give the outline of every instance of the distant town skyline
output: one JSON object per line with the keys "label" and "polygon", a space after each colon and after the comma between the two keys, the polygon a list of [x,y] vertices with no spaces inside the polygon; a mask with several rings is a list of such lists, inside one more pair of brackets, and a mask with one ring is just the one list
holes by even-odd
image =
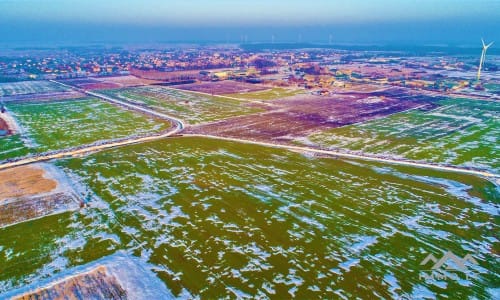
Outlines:
{"label": "distant town skyline", "polygon": [[3,42],[58,41],[89,42],[102,41],[121,42],[214,41],[271,41],[271,36],[275,35],[275,42],[291,42],[295,41],[314,42],[330,40],[336,42],[374,42],[463,43],[472,42],[483,36],[488,40],[499,39],[500,1],[488,0],[439,0],[402,1],[392,0],[368,1],[351,1],[331,0],[299,1],[257,0],[251,1],[229,0],[151,1],[119,0],[100,1],[96,0],[78,1],[50,0],[43,1],[27,0],[0,0],[0,33],[3,37]]}

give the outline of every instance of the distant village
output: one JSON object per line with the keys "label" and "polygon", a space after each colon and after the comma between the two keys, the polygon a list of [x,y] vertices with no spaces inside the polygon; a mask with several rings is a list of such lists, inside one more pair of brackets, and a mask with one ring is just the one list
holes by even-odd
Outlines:
{"label": "distant village", "polygon": [[[476,70],[476,57],[465,60],[450,56],[410,57],[400,53],[380,52],[346,51],[330,49],[266,50],[259,52],[246,51],[239,48],[193,47],[189,48],[159,50],[145,49],[136,50],[110,49],[90,49],[76,53],[70,49],[51,51],[42,51],[37,55],[11,57],[0,59],[0,81],[40,80],[125,75],[133,75],[147,79],[160,80],[171,85],[201,81],[219,81],[228,79],[245,82],[287,87],[302,87],[318,94],[329,94],[340,88],[346,88],[353,84],[380,84],[443,91],[455,90],[473,86],[472,78],[458,78],[442,75],[455,72],[459,73]],[[497,70],[496,64],[489,64],[486,69]],[[477,90],[482,87],[474,86]]]}

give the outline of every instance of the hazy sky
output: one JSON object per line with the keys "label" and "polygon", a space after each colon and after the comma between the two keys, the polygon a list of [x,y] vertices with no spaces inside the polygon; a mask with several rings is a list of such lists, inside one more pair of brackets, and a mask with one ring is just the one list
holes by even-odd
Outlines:
{"label": "hazy sky", "polygon": [[0,33],[5,41],[69,40],[78,41],[139,41],[143,39],[148,41],[191,40],[209,41],[240,40],[242,35],[247,35],[249,40],[264,41],[274,34],[277,41],[314,40],[327,40],[331,33],[336,42],[413,42],[465,42],[483,37],[490,39],[499,38],[500,0],[309,0],[184,0],[180,1],[164,0],[87,0],[83,1],[69,0],[0,0]]}

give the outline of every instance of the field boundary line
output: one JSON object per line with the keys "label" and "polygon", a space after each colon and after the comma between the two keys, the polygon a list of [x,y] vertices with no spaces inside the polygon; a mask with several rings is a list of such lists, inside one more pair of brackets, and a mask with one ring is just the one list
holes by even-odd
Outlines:
{"label": "field boundary line", "polygon": [[328,150],[299,146],[281,144],[277,144],[236,138],[216,136],[214,135],[192,134],[182,134],[182,136],[189,137],[202,137],[206,138],[224,140],[243,143],[252,144],[301,152],[315,153],[344,158],[351,159],[370,161],[385,163],[396,165],[400,165],[420,168],[433,169],[442,171],[446,171],[458,173],[462,173],[484,177],[500,179],[500,175],[485,171],[462,168],[457,166],[447,166],[423,162],[392,158],[385,158],[363,154],[348,153],[332,150]]}

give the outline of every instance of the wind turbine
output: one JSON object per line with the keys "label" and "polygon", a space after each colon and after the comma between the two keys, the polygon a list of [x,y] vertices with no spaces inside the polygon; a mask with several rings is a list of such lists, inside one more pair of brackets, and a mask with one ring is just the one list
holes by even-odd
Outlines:
{"label": "wind turbine", "polygon": [[484,62],[487,49],[495,42],[491,42],[490,44],[486,45],[483,39],[481,39],[482,43],[482,52],[480,60],[480,62],[477,75],[477,81],[481,80],[480,79],[481,72]]}

